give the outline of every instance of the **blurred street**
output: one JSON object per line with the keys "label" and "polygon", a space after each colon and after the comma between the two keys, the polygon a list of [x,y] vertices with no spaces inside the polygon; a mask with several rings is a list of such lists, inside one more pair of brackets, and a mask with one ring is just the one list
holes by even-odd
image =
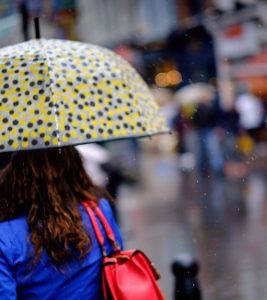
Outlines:
{"label": "blurred street", "polygon": [[197,176],[196,172],[180,172],[178,158],[173,155],[142,153],[141,158],[141,169],[139,183],[135,186],[125,185],[121,187],[119,195],[119,210],[121,218],[121,226],[125,241],[125,246],[139,248],[145,251],[156,264],[162,275],[160,284],[167,299],[173,299],[174,278],[171,272],[171,263],[177,253],[189,253],[196,257],[200,264],[199,278],[204,300],[225,300],[240,299],[244,300],[259,299],[264,299],[267,292],[267,240],[266,219],[267,205],[266,170],[261,168],[263,162],[259,163],[252,160],[248,174],[242,179],[235,179]]}
{"label": "blurred street", "polygon": [[[82,81],[84,91],[79,94],[81,105],[74,105],[64,130],[68,131],[72,122],[83,121],[82,127],[77,136],[91,137],[96,134],[96,123],[100,121],[99,135],[104,139],[80,141],[73,143],[82,155],[85,168],[94,183],[107,190],[118,201],[114,208],[126,248],[142,249],[156,265],[162,276],[159,283],[167,300],[174,300],[174,277],[171,266],[176,256],[180,254],[191,255],[200,265],[198,277],[203,300],[267,300],[267,54],[267,1],[263,0],[116,0],[110,1],[88,0],[0,0],[0,47],[8,46],[35,38],[33,18],[39,17],[41,38],[77,41],[108,48],[135,68],[147,84],[146,91],[156,103],[172,134],[161,135],[139,140],[136,135],[126,134],[137,120],[133,110],[126,110],[134,103],[132,95],[141,99],[138,93],[128,93],[135,80],[123,71],[119,71],[127,82],[121,86],[126,90],[121,93],[118,81],[110,82],[110,69],[104,72],[98,62],[94,66],[86,54],[81,56],[84,74],[77,70],[75,62],[70,65],[64,63],[53,80],[40,69],[40,75],[25,94],[19,86],[14,91],[22,100],[28,97],[37,98],[36,91],[43,95],[44,89],[37,90],[42,83],[60,80],[55,86],[59,89],[66,81],[65,72],[73,71],[75,75],[59,93],[53,114],[63,112],[69,108],[62,100],[70,101]],[[0,117],[3,121],[2,113],[8,111],[11,119],[15,109],[28,112],[26,107],[8,102],[6,94],[15,99],[10,91],[15,85],[28,80],[28,70],[13,71],[7,61],[0,70],[3,86],[0,90]],[[47,142],[58,134],[50,131],[50,126],[38,128],[38,120],[33,116],[22,137],[15,119],[1,135],[0,144],[9,140],[12,146],[15,132],[19,131],[17,146],[31,140],[36,144],[36,136],[42,141],[44,130],[48,131]],[[11,153],[5,152],[0,154],[0,170],[8,163]],[[5,81],[9,79],[6,73],[15,75],[10,87]],[[28,100],[29,111],[38,112]],[[58,62],[65,57],[61,52],[56,55]],[[82,44],[77,44],[77,52],[82,50]],[[123,136],[115,135],[117,130],[123,132]],[[145,120],[147,114],[137,112]],[[96,75],[90,78],[93,66]],[[37,129],[33,132],[28,129],[36,125]],[[55,46],[50,53],[60,51]],[[110,142],[115,137],[123,140]],[[182,300],[200,300],[191,297]],[[155,119],[151,118],[151,125],[155,125]],[[93,117],[93,110],[100,110]],[[117,76],[112,72],[112,78]]]}

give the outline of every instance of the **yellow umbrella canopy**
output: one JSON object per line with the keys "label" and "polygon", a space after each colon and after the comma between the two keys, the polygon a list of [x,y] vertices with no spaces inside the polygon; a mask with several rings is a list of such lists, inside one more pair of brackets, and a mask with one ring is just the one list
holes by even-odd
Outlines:
{"label": "yellow umbrella canopy", "polygon": [[125,61],[110,50],[94,45],[63,40],[53,40],[39,39],[0,49],[0,152],[55,147],[111,140],[123,138],[148,136],[169,131],[164,120],[160,115],[156,104],[147,86],[137,72]]}

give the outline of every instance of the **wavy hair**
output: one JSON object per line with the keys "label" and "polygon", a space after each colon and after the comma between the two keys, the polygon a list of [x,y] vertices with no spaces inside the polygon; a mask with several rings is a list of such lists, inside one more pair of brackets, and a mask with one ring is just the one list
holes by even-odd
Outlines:
{"label": "wavy hair", "polygon": [[84,169],[81,158],[77,150],[73,147],[66,147],[66,148],[17,152],[12,155],[10,162],[0,175],[0,221],[12,219],[21,215],[26,215],[30,233],[29,237],[33,245],[33,264],[38,262],[44,250],[56,265],[59,266],[74,258],[82,259],[87,255],[90,250],[91,242],[90,238],[83,224],[79,208],[79,204],[83,201],[89,198],[97,202],[102,196],[109,198],[107,193],[94,185]]}

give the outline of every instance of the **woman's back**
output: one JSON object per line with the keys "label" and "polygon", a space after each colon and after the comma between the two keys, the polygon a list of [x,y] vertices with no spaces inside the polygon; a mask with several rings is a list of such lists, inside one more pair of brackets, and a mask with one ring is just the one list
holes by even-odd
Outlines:
{"label": "woman's back", "polygon": [[[59,299],[74,300],[87,299],[102,300],[101,287],[101,272],[102,254],[94,233],[88,216],[84,208],[80,204],[80,210],[83,222],[91,238],[91,246],[89,254],[82,260],[74,259],[65,264],[62,271],[58,271],[44,251],[39,262],[32,267],[30,254],[33,250],[29,240],[29,231],[26,218],[24,216],[0,223],[0,291],[1,299],[10,300],[21,299],[25,300],[34,299],[50,300]],[[122,246],[121,238],[110,207],[107,200],[103,199],[99,202],[100,208],[105,215],[111,226],[116,236],[118,242]],[[106,250],[110,253],[113,250],[106,239]]]}

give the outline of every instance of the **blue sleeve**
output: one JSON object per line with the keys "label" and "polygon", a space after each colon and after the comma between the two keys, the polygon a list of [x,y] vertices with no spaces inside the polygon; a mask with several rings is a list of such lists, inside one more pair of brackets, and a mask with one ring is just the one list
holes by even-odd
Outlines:
{"label": "blue sleeve", "polygon": [[17,288],[16,281],[14,277],[13,273],[2,251],[0,249],[0,297],[1,299],[10,300],[16,300],[17,298],[17,291],[16,293]]}
{"label": "blue sleeve", "polygon": [[123,244],[120,232],[118,226],[116,222],[110,205],[108,201],[104,199],[101,199],[99,203],[99,206],[101,210],[104,214],[108,222],[112,229],[115,236],[117,242],[122,250],[123,248]]}

